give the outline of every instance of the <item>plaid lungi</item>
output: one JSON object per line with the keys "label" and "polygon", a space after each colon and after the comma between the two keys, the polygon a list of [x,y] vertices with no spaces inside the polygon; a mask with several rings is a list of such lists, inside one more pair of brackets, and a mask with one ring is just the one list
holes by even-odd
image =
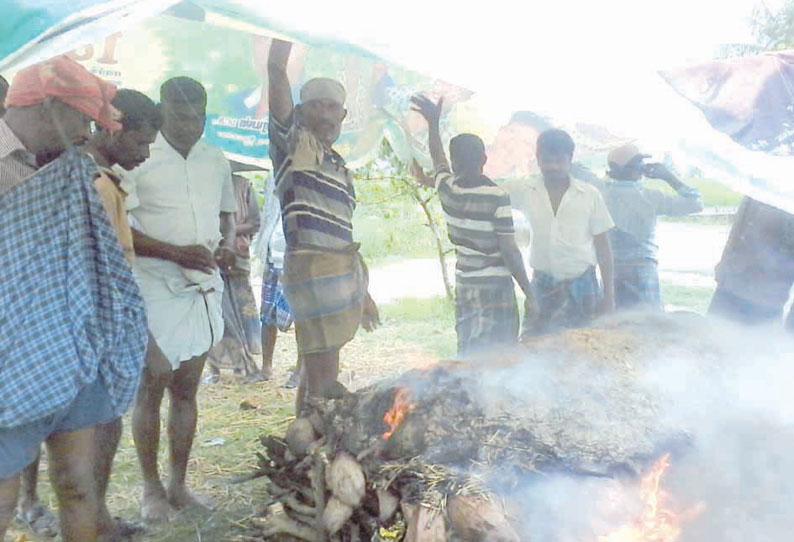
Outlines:
{"label": "plaid lungi", "polygon": [[228,365],[236,371],[252,374],[258,370],[254,359],[262,353],[261,344],[261,329],[254,295],[250,282],[248,272],[236,269],[234,271],[221,273],[224,284],[224,288],[222,300],[222,311],[224,323],[224,335],[220,342],[212,347],[208,354],[207,363],[219,369],[224,365]]}
{"label": "plaid lungi", "polygon": [[261,292],[260,322],[265,326],[276,326],[281,332],[286,332],[292,325],[294,318],[291,308],[285,296],[281,280],[282,271],[272,265],[268,265],[264,273]]}
{"label": "plaid lungi", "polygon": [[482,286],[469,286],[461,283],[456,286],[456,324],[458,357],[466,357],[478,354],[498,346],[510,345],[517,342],[519,327],[519,317],[516,298],[512,278],[494,280],[494,285]]}
{"label": "plaid lungi", "polygon": [[578,328],[587,326],[596,316],[598,304],[603,294],[594,267],[590,267],[587,271],[578,277],[566,280],[556,280],[553,276],[536,270],[531,285],[534,307],[532,314],[526,315],[524,325],[524,335],[538,335],[568,328]]}
{"label": "plaid lungi", "polygon": [[616,308],[619,310],[636,308],[655,309],[659,310],[662,308],[659,278],[656,261],[648,261],[629,264],[616,263],[614,270],[614,281]]}
{"label": "plaid lungi", "polygon": [[518,306],[512,277],[505,280],[495,280],[492,285],[469,286],[465,284],[458,284],[455,289],[455,330],[458,336],[458,357],[466,357],[482,353],[496,346],[510,345],[518,341]]}
{"label": "plaid lungi", "polygon": [[337,350],[353,338],[361,322],[363,301],[367,291],[368,281],[367,271],[358,252],[358,245],[354,244],[346,251],[334,251],[313,247],[290,247],[286,253],[282,280],[285,296],[294,314],[299,355]]}

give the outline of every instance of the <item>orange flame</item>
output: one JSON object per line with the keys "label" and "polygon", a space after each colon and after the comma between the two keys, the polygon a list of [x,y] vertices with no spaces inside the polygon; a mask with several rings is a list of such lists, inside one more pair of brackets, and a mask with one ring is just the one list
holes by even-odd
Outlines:
{"label": "orange flame", "polygon": [[684,514],[683,518],[674,512],[669,506],[670,495],[660,488],[662,477],[670,465],[670,454],[665,454],[654,465],[646,476],[641,480],[640,489],[640,496],[644,505],[641,516],[632,525],[626,525],[607,535],[598,536],[598,542],[676,542],[680,541],[682,519],[692,519],[703,511],[702,504]]}
{"label": "orange flame", "polygon": [[407,414],[415,407],[411,400],[411,392],[406,388],[399,388],[395,390],[393,404],[391,408],[384,416],[384,422],[389,426],[389,430],[382,435],[382,439],[388,439],[402,422]]}

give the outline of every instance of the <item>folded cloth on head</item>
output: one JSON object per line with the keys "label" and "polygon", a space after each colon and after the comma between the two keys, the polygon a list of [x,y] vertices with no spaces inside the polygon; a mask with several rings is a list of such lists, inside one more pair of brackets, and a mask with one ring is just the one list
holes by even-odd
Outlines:
{"label": "folded cloth on head", "polygon": [[78,63],[64,54],[52,59],[27,67],[16,74],[8,91],[5,103],[6,107],[25,107],[40,104],[49,96],[57,98],[77,110],[87,115],[104,128],[112,132],[120,131],[122,126],[118,121],[122,114],[110,104],[118,91],[114,85],[92,74]]}

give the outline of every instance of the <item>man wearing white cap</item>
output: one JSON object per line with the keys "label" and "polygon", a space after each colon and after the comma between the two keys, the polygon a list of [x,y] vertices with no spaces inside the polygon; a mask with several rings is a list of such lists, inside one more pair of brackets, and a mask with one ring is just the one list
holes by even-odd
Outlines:
{"label": "man wearing white cap", "polygon": [[[602,186],[603,196],[616,227],[609,234],[613,252],[616,308],[621,309],[644,307],[658,309],[662,308],[657,262],[658,247],[655,243],[656,216],[684,216],[702,211],[703,207],[699,192],[683,183],[661,163],[644,163],[648,155],[642,154],[635,144],[627,144],[611,151],[608,156],[609,169],[608,174],[613,181]],[[663,180],[675,190],[676,194],[666,194],[660,191],[644,187],[639,182],[643,177]]]}
{"label": "man wearing white cap", "polygon": [[311,79],[300,90],[300,104],[293,106],[291,89],[286,70],[291,48],[290,43],[274,39],[271,45],[268,61],[270,124],[270,152],[281,209],[287,248],[284,261],[283,282],[286,298],[294,313],[299,354],[304,366],[296,405],[299,416],[304,397],[331,397],[339,393],[341,385],[337,382],[340,348],[352,339],[360,324],[369,332],[379,324],[377,309],[367,291],[367,271],[352,235],[352,219],[356,201],[351,177],[342,158],[332,147],[339,136],[346,113],[344,106],[346,95],[344,87],[338,81],[324,78]]}

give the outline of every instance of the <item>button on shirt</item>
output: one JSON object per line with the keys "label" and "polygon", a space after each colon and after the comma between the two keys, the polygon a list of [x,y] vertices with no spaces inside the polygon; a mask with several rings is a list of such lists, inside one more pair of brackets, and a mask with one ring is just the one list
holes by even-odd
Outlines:
{"label": "button on shirt", "polygon": [[221,238],[219,216],[221,212],[235,213],[237,208],[229,163],[220,149],[204,141],[197,142],[189,153],[186,159],[169,144],[163,135],[159,134],[150,149],[151,156],[146,162],[128,174],[122,187],[127,194],[127,207],[145,233],[161,241],[182,246],[186,245],[201,244],[212,250],[217,247]]}
{"label": "button on shirt", "polygon": [[28,151],[12,131],[5,121],[0,120],[0,194],[7,192],[36,171],[36,160],[34,155]]}
{"label": "button on shirt", "polygon": [[542,180],[532,180],[528,189],[515,199],[514,205],[528,217],[531,226],[530,265],[534,270],[546,273],[558,280],[568,280],[582,275],[588,268],[597,264],[594,237],[610,230],[614,224],[600,192],[594,187],[576,180],[571,180],[570,186],[563,196],[556,214],[553,210],[548,192]]}

